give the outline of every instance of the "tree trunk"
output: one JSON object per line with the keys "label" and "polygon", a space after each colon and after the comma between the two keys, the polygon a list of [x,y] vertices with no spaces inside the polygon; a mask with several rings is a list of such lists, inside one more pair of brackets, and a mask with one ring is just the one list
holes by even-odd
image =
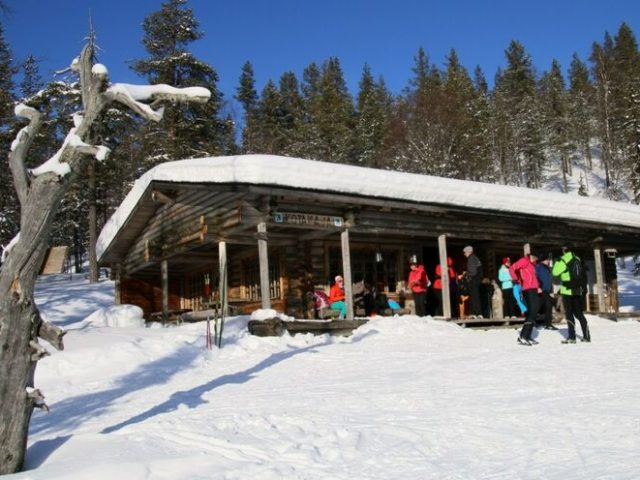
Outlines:
{"label": "tree trunk", "polygon": [[89,253],[89,259],[90,273],[89,277],[90,283],[97,283],[99,279],[98,265],[96,252],[97,236],[97,216],[96,193],[96,179],[95,166],[92,162],[88,168],[89,207]]}
{"label": "tree trunk", "polygon": [[[33,387],[33,380],[36,362],[31,360],[30,342],[33,338],[31,322],[33,315],[33,304],[26,305],[13,298],[0,302],[0,317],[2,324],[0,331],[0,344],[2,348],[0,355],[0,363],[3,367],[3,373],[0,379],[0,397],[4,400],[0,404],[0,475],[15,472],[22,468],[26,447],[29,424],[34,405],[34,400],[28,396],[27,387]],[[12,323],[18,323],[17,328]],[[6,320],[12,318],[12,322]]]}
{"label": "tree trunk", "polygon": [[3,367],[3,373],[0,379],[0,474],[16,472],[23,466],[29,422],[34,407],[44,405],[38,391],[30,394],[34,386],[34,374],[37,360],[46,353],[38,345],[38,334],[42,322],[33,300],[33,290],[38,273],[46,252],[51,222],[60,203],[63,191],[56,175],[47,173],[48,178],[33,184],[34,189],[29,197],[31,201],[23,205],[20,238],[9,254],[0,274],[0,363]]}

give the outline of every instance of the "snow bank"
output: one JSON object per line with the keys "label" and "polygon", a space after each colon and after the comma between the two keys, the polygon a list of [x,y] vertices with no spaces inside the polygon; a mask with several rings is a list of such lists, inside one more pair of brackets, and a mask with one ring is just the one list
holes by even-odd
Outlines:
{"label": "snow bank", "polygon": [[251,316],[251,320],[265,320],[269,319],[278,318],[284,321],[291,321],[295,319],[277,311],[272,309],[260,309],[252,312]]}
{"label": "snow bank", "polygon": [[95,325],[99,326],[119,328],[137,328],[145,326],[145,321],[143,317],[143,310],[138,306],[124,304],[126,305],[115,305],[105,308],[101,308],[88,317],[86,320]]}

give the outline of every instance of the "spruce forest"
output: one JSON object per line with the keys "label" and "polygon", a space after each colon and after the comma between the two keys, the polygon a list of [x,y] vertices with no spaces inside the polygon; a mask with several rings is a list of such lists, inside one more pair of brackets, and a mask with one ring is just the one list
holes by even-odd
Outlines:
{"label": "spruce forest", "polygon": [[[624,22],[615,33],[593,41],[588,59],[574,55],[571,64],[535,66],[524,45],[514,39],[505,47],[503,65],[494,75],[492,88],[480,67],[470,70],[463,66],[453,48],[444,60],[430,58],[427,49],[417,46],[412,71],[407,72],[406,89],[396,94],[387,89],[382,75],[374,75],[374,66],[364,65],[356,94],[347,88],[339,58],[328,58],[321,63],[309,63],[303,72],[287,71],[258,90],[251,61],[247,61],[239,72],[234,98],[224,98],[217,85],[219,79],[214,66],[195,58],[189,46],[204,36],[186,0],[168,0],[144,19],[142,41],[147,55],[130,64],[143,83],[165,83],[176,87],[203,86],[213,93],[207,105],[175,105],[167,109],[161,123],[150,125],[115,107],[108,111],[102,130],[92,132],[94,143],[108,145],[113,153],[106,161],[93,165],[65,199],[56,219],[51,244],[70,246],[77,266],[88,256],[90,222],[99,230],[140,175],[159,163],[179,159],[247,153],[273,154],[476,181],[542,188],[552,177],[560,190],[570,192],[570,178],[580,178],[578,192],[587,195],[587,174],[594,169],[603,172],[602,197],[640,203],[640,53],[634,32]],[[0,147],[5,164],[0,184],[0,244],[6,245],[19,231],[19,208],[6,162],[13,138],[23,125],[12,113],[17,101],[39,109],[46,119],[35,146],[36,159],[55,154],[64,135],[72,125],[72,114],[81,108],[79,93],[71,78],[44,79],[39,72],[38,52],[15,61],[0,25]],[[230,102],[241,104],[243,115],[230,115]]]}

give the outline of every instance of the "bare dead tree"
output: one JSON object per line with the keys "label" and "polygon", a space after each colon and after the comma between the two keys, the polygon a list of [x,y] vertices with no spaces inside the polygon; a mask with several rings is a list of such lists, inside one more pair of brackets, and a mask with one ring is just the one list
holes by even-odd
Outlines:
{"label": "bare dead tree", "polygon": [[137,86],[122,84],[109,85],[106,67],[93,63],[93,46],[90,42],[69,68],[79,75],[83,110],[74,115],[74,127],[70,130],[58,152],[35,169],[29,170],[24,166],[32,142],[42,124],[41,115],[36,109],[23,105],[16,106],[16,115],[27,119],[29,123],[18,134],[12,145],[9,162],[21,209],[20,232],[10,244],[0,275],[0,474],[14,473],[22,468],[27,444],[29,422],[34,408],[48,409],[43,395],[34,385],[34,376],[37,362],[49,353],[39,342],[40,337],[57,349],[62,350],[64,330],[42,319],[33,298],[34,286],[47,249],[52,220],[65,193],[77,177],[85,162],[105,159],[109,151],[106,147],[87,144],[93,127],[99,124],[106,109],[115,102],[123,104],[142,117],[151,121],[159,121],[162,117],[164,102],[207,102],[210,96],[208,89],[196,87],[179,89],[165,85]]}

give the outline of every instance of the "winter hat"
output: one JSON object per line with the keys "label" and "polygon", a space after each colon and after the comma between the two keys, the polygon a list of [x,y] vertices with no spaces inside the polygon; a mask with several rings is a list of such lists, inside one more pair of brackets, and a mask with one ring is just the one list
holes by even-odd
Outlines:
{"label": "winter hat", "polygon": [[464,253],[473,253],[473,247],[469,245],[467,246],[465,246],[463,250]]}
{"label": "winter hat", "polygon": [[343,281],[343,277],[339,275],[338,274],[335,278],[335,282],[341,282]]}
{"label": "winter hat", "polygon": [[506,256],[502,258],[502,264],[505,265],[511,261],[510,259],[511,258]]}

